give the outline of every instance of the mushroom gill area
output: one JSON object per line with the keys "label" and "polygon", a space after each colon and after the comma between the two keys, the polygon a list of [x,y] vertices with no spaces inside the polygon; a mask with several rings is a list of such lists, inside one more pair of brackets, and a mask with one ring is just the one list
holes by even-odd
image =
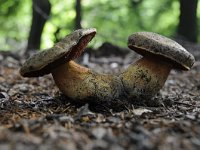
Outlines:
{"label": "mushroom gill area", "polygon": [[93,32],[93,33],[83,36],[78,42],[75,46],[74,45],[70,51],[69,50],[65,57],[66,60],[73,60],[81,56],[81,55],[84,51],[88,44],[92,39],[95,35],[96,33],[97,32]]}

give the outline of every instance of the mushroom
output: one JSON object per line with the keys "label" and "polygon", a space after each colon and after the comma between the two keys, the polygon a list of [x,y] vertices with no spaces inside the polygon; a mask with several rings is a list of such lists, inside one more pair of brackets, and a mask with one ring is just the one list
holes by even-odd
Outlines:
{"label": "mushroom", "polygon": [[128,46],[135,51],[144,57],[132,64],[123,72],[117,75],[105,74],[99,74],[88,68],[82,66],[73,61],[73,60],[77,58],[83,53],[84,49],[96,33],[96,29],[91,28],[89,29],[80,29],[75,31],[67,36],[53,47],[34,55],[23,64],[20,70],[20,74],[25,77],[36,77],[51,73],[57,86],[61,92],[73,100],[85,103],[93,103],[103,105],[110,107],[121,106],[121,104],[127,104],[137,99],[150,98],[154,96],[163,86],[171,69],[174,68],[189,70],[194,62],[194,57],[181,46],[175,42],[167,38],[157,34],[148,32],[140,32],[130,36],[128,42]]}
{"label": "mushroom", "polygon": [[191,54],[184,48],[176,42],[170,39],[158,34],[150,32],[139,32],[129,36],[128,41],[128,47],[144,57],[139,60],[130,66],[127,70],[120,75],[125,90],[129,98],[139,98],[139,99],[143,98],[148,99],[154,96],[163,86],[171,70],[171,69],[188,70],[191,68],[195,60],[192,54]]}
{"label": "mushroom", "polygon": [[77,101],[84,103],[88,102],[90,100],[97,102],[101,101],[111,101],[120,97],[122,87],[120,79],[114,75],[110,75],[98,74],[87,68],[80,65],[73,61],[75,59],[81,55],[88,43],[93,38],[96,33],[96,29],[91,28],[89,29],[80,29],[75,31],[69,35],[59,42],[55,44],[55,46],[51,48],[38,53],[29,58],[22,66],[20,70],[20,74],[24,77],[33,77],[42,76],[51,73],[55,82],[55,83],[61,92],[68,97]]}

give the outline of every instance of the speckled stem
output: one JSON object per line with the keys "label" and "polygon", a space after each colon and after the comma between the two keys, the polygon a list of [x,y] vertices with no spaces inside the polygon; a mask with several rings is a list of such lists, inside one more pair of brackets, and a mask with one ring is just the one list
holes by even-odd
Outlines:
{"label": "speckled stem", "polygon": [[62,92],[67,96],[73,99],[78,100],[85,100],[89,99],[102,100],[106,101],[107,100],[111,101],[120,97],[122,87],[120,79],[117,76],[109,75],[98,74],[94,72],[89,69],[84,67],[77,64],[73,61],[71,61],[53,70],[52,74],[56,84],[60,90]]}
{"label": "speckled stem", "polygon": [[159,91],[163,86],[173,66],[173,65],[168,62],[162,61],[163,60],[158,60],[155,58],[147,57],[143,57],[143,58],[139,60],[135,63],[130,65],[127,70],[120,75],[121,80],[124,86],[124,90],[126,91],[128,98],[132,99],[136,98],[137,99],[141,99],[145,98],[146,99],[151,98],[156,95],[155,94],[159,92]]}
{"label": "speckled stem", "polygon": [[135,98],[139,99],[144,98],[150,98],[156,94],[160,90],[164,84],[167,78],[172,67],[170,64],[150,58],[142,58],[135,63],[130,65],[128,69],[124,72],[119,75],[108,75],[98,74],[94,72],[89,69],[84,67],[77,64],[73,61],[71,61],[61,66],[54,70],[53,70],[52,74],[56,84],[62,93],[63,93],[67,96],[75,100],[82,100],[82,102],[88,99],[92,99],[99,102],[108,101],[116,103],[116,100],[122,99],[126,101],[134,101]]}

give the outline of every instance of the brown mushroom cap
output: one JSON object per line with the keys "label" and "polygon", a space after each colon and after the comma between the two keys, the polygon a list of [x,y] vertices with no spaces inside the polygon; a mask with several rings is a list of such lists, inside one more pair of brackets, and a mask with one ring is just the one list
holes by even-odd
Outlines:
{"label": "brown mushroom cap", "polygon": [[68,35],[63,39],[59,42],[54,45],[55,46],[51,48],[38,53],[29,58],[22,66],[20,70],[20,74],[25,77],[35,77],[40,76],[51,73],[51,70],[64,63],[80,56],[84,50],[84,49],[91,40],[95,35],[96,33],[96,29],[94,28],[90,28],[88,29],[80,29],[75,31]]}
{"label": "brown mushroom cap", "polygon": [[191,54],[184,48],[176,42],[170,39],[158,34],[150,32],[138,32],[136,33],[131,35],[128,39],[128,47],[140,54],[144,56],[152,56],[157,58],[164,59],[173,63],[175,68],[186,70],[189,70],[192,66],[193,65],[195,60],[193,55]]}

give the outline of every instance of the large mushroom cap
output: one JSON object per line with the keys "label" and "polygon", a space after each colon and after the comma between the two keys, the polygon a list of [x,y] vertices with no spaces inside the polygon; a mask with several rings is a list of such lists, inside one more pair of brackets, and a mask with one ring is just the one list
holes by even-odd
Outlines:
{"label": "large mushroom cap", "polygon": [[150,55],[162,59],[164,59],[173,63],[174,65],[174,67],[185,70],[189,70],[192,66],[193,65],[195,60],[193,55],[191,54],[184,48],[176,42],[170,39],[158,34],[150,32],[138,32],[136,33],[131,35],[128,39],[128,47],[140,54],[144,56]]}
{"label": "large mushroom cap", "polygon": [[54,45],[55,46],[51,48],[38,53],[29,58],[22,66],[20,70],[20,74],[25,77],[35,77],[44,75],[50,73],[52,69],[68,61],[76,58],[80,56],[84,50],[84,49],[91,40],[95,35],[96,33],[96,29],[94,28],[90,28],[88,29],[80,29],[75,31],[68,35],[63,39],[59,42]]}

